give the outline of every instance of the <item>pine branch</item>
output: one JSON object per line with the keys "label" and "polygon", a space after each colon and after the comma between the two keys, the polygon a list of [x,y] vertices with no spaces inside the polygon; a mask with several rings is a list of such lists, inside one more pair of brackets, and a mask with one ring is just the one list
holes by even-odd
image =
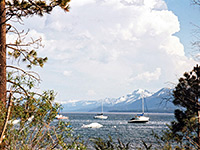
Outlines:
{"label": "pine branch", "polygon": [[[23,69],[13,66],[5,66],[8,68],[12,68],[18,70],[31,77],[35,79],[39,82],[41,81],[39,74],[38,75],[37,73],[33,71],[29,72],[31,71],[28,72],[23,70]],[[38,78],[31,74],[32,73],[33,73],[37,75],[38,77]]]}
{"label": "pine branch", "polygon": [[10,80],[8,80],[6,81],[12,84],[17,86],[24,91],[25,95],[28,96],[28,92],[18,83],[14,82]]}

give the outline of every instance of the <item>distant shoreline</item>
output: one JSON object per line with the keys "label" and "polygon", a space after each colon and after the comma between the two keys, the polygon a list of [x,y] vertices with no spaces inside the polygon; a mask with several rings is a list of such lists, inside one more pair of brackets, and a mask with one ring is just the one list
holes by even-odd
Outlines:
{"label": "distant shoreline", "polygon": [[[174,115],[174,113],[170,112],[150,112],[148,113],[144,113],[146,114],[155,115],[153,114],[160,115]],[[85,114],[96,114],[100,112],[61,112],[61,114],[82,114],[80,113]],[[141,112],[139,112],[104,112],[104,114],[137,114]]]}

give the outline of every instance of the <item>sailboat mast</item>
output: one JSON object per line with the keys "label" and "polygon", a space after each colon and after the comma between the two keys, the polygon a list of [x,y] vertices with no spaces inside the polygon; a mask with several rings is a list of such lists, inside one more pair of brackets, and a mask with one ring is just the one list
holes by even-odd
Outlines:
{"label": "sailboat mast", "polygon": [[102,114],[103,112],[103,101],[102,103]]}
{"label": "sailboat mast", "polygon": [[142,112],[144,115],[144,98],[142,94]]}

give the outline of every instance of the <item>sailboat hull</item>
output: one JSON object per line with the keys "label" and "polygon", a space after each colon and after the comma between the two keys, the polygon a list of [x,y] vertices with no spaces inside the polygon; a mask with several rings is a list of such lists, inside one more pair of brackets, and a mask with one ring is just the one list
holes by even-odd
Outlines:
{"label": "sailboat hull", "polygon": [[95,118],[93,119],[107,119],[109,117],[107,116],[102,115],[98,115],[93,117]]}
{"label": "sailboat hull", "polygon": [[149,117],[144,116],[144,99],[142,95],[142,114],[139,114],[137,115],[133,118],[128,121],[128,123],[145,123],[149,121]]}
{"label": "sailboat hull", "polygon": [[107,119],[108,117],[109,116],[104,116],[103,113],[103,101],[102,104],[102,112],[101,113],[96,115],[95,117],[94,115],[94,119]]}
{"label": "sailboat hull", "polygon": [[141,116],[136,116],[136,117],[131,119],[131,120],[128,121],[128,123],[145,123],[149,121],[149,117]]}
{"label": "sailboat hull", "polygon": [[149,121],[150,120],[142,120],[144,121],[138,120],[129,120],[128,123],[145,123]]}

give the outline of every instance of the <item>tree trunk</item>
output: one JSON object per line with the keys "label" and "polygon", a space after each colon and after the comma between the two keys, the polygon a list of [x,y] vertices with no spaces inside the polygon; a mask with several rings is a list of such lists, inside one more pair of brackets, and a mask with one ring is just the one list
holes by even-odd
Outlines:
{"label": "tree trunk", "polygon": [[6,13],[5,4],[5,0],[0,0],[0,101],[2,101],[5,105],[6,103]]}

